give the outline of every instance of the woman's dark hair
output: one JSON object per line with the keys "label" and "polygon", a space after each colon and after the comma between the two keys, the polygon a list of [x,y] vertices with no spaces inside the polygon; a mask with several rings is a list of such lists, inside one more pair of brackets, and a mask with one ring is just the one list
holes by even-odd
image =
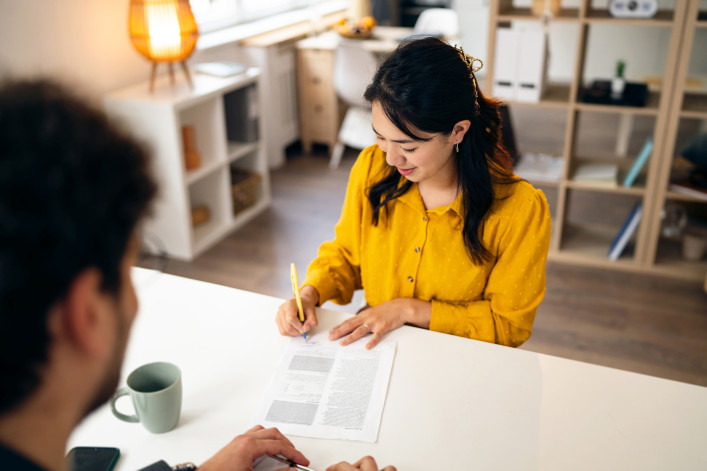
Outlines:
{"label": "woman's dark hair", "polygon": [[86,268],[96,268],[101,274],[103,291],[117,297],[121,287],[121,263],[138,222],[147,211],[157,189],[148,169],[147,152],[132,139],[109,124],[105,116],[58,84],[40,81],[9,81],[0,84],[0,378],[0,415],[12,409],[29,396],[40,382],[40,372],[46,361],[51,338],[47,326],[47,316],[52,306],[64,298],[76,277]]}
{"label": "woman's dark hair", "polygon": [[[467,65],[456,48],[436,38],[430,37],[401,44],[382,64],[364,94],[367,101],[379,103],[388,119],[401,131],[411,138],[420,141],[430,140],[415,134],[414,130],[450,135],[456,123],[467,119],[472,123],[460,144],[456,160],[459,187],[462,193],[463,235],[467,250],[474,263],[481,263],[491,257],[480,238],[480,230],[494,199],[493,183],[513,183],[511,159],[501,143],[501,120],[499,112],[500,103],[483,96]],[[368,198],[373,208],[373,224],[377,225],[381,209],[386,207],[387,203],[407,192],[412,185],[392,167],[383,179],[369,187]]]}

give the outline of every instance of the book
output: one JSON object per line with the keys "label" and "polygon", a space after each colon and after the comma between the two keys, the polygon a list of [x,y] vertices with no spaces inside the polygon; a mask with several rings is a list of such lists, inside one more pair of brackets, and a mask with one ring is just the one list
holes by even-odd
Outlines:
{"label": "book", "polygon": [[618,165],[614,164],[582,164],[577,167],[573,176],[573,180],[575,181],[600,185],[612,186],[616,186],[618,174]]}
{"label": "book", "polygon": [[686,180],[678,180],[670,183],[669,190],[685,194],[690,195],[699,199],[707,201],[707,188],[702,188],[692,184]]}
{"label": "book", "polygon": [[608,254],[609,259],[613,261],[617,260],[625,248],[632,235],[634,234],[642,216],[642,205],[639,201],[633,207],[628,217],[617,234],[610,247]]}
{"label": "book", "polygon": [[624,179],[623,184],[624,187],[629,187],[633,185],[637,176],[645,165],[653,150],[653,140],[650,135],[646,140],[643,147]]}
{"label": "book", "polygon": [[540,154],[524,153],[514,169],[515,174],[520,177],[527,180],[541,182],[557,182],[561,179],[563,168],[563,158],[544,154]]}

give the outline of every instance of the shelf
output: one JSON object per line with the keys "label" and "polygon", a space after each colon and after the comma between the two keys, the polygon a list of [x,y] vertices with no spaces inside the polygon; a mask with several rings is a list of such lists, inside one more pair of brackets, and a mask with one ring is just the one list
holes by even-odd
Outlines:
{"label": "shelf", "polygon": [[[646,171],[647,164],[639,173],[637,177],[630,187],[624,187],[623,182],[628,172],[635,162],[636,158],[622,157],[612,154],[593,157],[581,156],[574,156],[574,163],[570,177],[567,181],[568,188],[609,193],[639,196],[645,195]],[[596,183],[588,181],[579,181],[573,180],[574,173],[580,165],[609,164],[618,166],[618,173],[615,185],[604,183]]]}
{"label": "shelf", "polygon": [[187,183],[192,183],[225,162],[225,129],[222,116],[222,104],[217,100],[213,99],[199,102],[192,107],[181,109],[178,114],[180,128],[189,127],[193,128],[193,143],[201,158],[201,167],[188,174]]}
{"label": "shelf", "polygon": [[167,75],[161,76],[156,79],[153,93],[149,92],[147,84],[140,84],[122,89],[109,94],[106,99],[126,102],[155,104],[171,106],[179,110],[191,107],[198,103],[212,98],[219,97],[231,90],[256,82],[260,74],[258,68],[249,68],[243,73],[230,77],[222,78],[192,73],[193,88],[182,78],[177,79],[175,85],[171,85]]}
{"label": "shelf", "polygon": [[666,10],[659,10],[653,18],[619,18],[612,16],[608,10],[589,10],[586,17],[583,21],[590,24],[600,24],[629,25],[654,26],[671,26],[673,22],[674,12]]}
{"label": "shelf", "polygon": [[570,84],[548,84],[540,102],[509,101],[505,102],[508,104],[523,106],[534,106],[564,109],[568,107],[570,99]]}
{"label": "shelf", "polygon": [[615,261],[611,261],[608,257],[610,247],[620,228],[593,224],[589,225],[567,224],[564,229],[560,249],[556,255],[565,259],[571,258],[600,265],[635,264],[633,253],[633,243],[629,242],[621,257]]}
{"label": "shelf", "polygon": [[703,281],[707,272],[707,260],[703,258],[701,261],[691,261],[685,260],[682,256],[682,248],[680,242],[671,240],[661,239],[659,242],[654,269],[657,272],[685,279]]}
{"label": "shelf", "polygon": [[[620,194],[638,196],[643,196],[645,192],[645,188],[641,186],[624,187],[619,183],[615,186],[606,185],[594,183],[569,180],[566,183],[568,187],[574,189],[592,191],[616,194]],[[617,180],[622,181],[621,174]]]}
{"label": "shelf", "polygon": [[666,191],[666,199],[677,200],[681,201],[703,203],[707,203],[706,199],[684,193],[671,190]]}
{"label": "shelf", "polygon": [[[513,7],[504,9],[499,13],[498,22],[521,21],[539,21],[543,20],[540,16],[533,14],[530,8],[520,8]],[[577,21],[579,18],[579,13],[578,9],[565,9],[561,8],[557,15],[553,16],[552,21]]]}
{"label": "shelf", "polygon": [[216,170],[223,166],[223,163],[218,161],[211,161],[207,163],[202,165],[196,169],[186,171],[186,177],[185,181],[187,185],[191,185],[199,181],[203,178],[209,175]]}
{"label": "shelf", "polygon": [[238,213],[234,218],[232,223],[233,227],[238,227],[248,221],[267,208],[269,202],[261,195],[260,199],[252,206]]}
{"label": "shelf", "polygon": [[[668,179],[676,177],[667,160],[707,119],[707,88],[686,81],[692,55],[699,54],[701,34],[694,37],[693,44],[682,44],[694,34],[693,28],[707,28],[706,19],[685,18],[687,14],[694,15],[706,0],[681,0],[664,6],[651,18],[619,18],[611,15],[607,0],[562,0],[563,9],[553,21],[560,21],[571,30],[578,27],[576,44],[567,44],[575,51],[573,72],[570,83],[548,83],[542,100],[535,103],[507,101],[516,113],[528,121],[520,135],[521,147],[554,149],[551,153],[563,155],[566,167],[560,181],[550,182],[528,179],[530,183],[554,196],[556,208],[553,214],[553,239],[548,258],[559,262],[636,272],[661,273],[678,278],[705,278],[707,262],[686,264],[677,252],[656,261],[661,212],[665,198],[686,202],[702,202],[699,198],[668,190]],[[659,80],[651,80],[645,105],[640,107],[581,102],[582,96],[596,78],[590,70],[600,65],[611,74],[613,55],[624,57],[643,53],[648,44],[659,59],[652,72]],[[490,33],[517,21],[519,27],[541,27],[543,18],[532,13],[529,1],[491,0]],[[616,261],[609,260],[608,251],[631,211],[640,201],[644,213],[622,256]],[[578,165],[587,163],[618,165],[616,183],[609,177],[610,183],[572,180]],[[622,186],[626,176],[635,165],[649,135],[653,137],[655,148],[630,188]],[[552,120],[553,126],[536,129],[535,116],[540,113],[564,115],[563,127],[559,117]],[[494,57],[498,45],[490,40],[488,57]],[[669,101],[674,95],[683,100],[682,110]],[[706,206],[702,204],[686,205],[701,210]],[[685,120],[689,129],[682,129],[681,119]]]}
{"label": "shelf", "polygon": [[[166,77],[158,78],[154,93],[149,93],[147,83],[140,84],[110,93],[104,98],[108,116],[125,122],[129,129],[152,149],[152,170],[161,183],[159,203],[145,223],[146,230],[160,238],[169,257],[190,260],[224,237],[229,232],[238,228],[245,219],[234,217],[230,176],[230,165],[234,160],[244,170],[258,173],[262,178],[258,206],[261,210],[271,202],[268,168],[262,141],[250,142],[228,142],[227,123],[234,110],[247,114],[247,104],[229,103],[230,109],[226,110],[226,98],[239,89],[255,90],[260,86],[258,69],[250,68],[235,77],[219,78],[196,74],[193,78],[194,88],[189,87],[181,78],[171,87]],[[185,170],[185,135],[199,154],[200,166],[192,170]],[[202,206],[208,208],[209,218],[201,224],[193,227],[191,210]],[[253,135],[264,135],[259,115]],[[191,127],[189,132],[184,131],[185,126]]]}
{"label": "shelf", "polygon": [[231,219],[230,215],[231,205],[227,182],[227,169],[222,165],[218,170],[201,179],[188,188],[188,202],[190,208],[204,206],[209,210],[210,216],[209,220],[192,228],[193,236],[193,251],[196,255],[200,250],[221,238],[229,227]]}
{"label": "shelf", "polygon": [[587,103],[578,100],[575,106],[579,111],[589,111],[611,113],[619,113],[639,115],[646,115],[653,116],[658,114],[658,107],[660,100],[660,92],[656,92],[651,91],[648,95],[645,107],[621,106]]}
{"label": "shelf", "polygon": [[197,255],[218,241],[233,228],[228,222],[221,220],[215,220],[213,219],[193,228],[194,235],[193,254]]}
{"label": "shelf", "polygon": [[251,143],[236,142],[230,141],[228,143],[228,161],[231,163],[257,150],[259,146],[259,140]]}
{"label": "shelf", "polygon": [[683,106],[679,117],[689,118],[707,119],[707,93],[685,93],[683,100]]}

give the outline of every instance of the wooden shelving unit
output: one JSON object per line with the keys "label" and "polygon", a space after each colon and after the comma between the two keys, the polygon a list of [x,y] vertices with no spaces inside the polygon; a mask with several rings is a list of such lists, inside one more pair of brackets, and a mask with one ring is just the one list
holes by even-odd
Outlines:
{"label": "wooden shelving unit", "polygon": [[[567,111],[562,154],[564,165],[562,177],[558,183],[530,182],[547,192],[552,191],[553,234],[549,256],[551,260],[616,269],[658,273],[690,280],[704,281],[707,273],[707,261],[689,262],[682,259],[678,243],[661,239],[661,213],[666,202],[672,200],[707,205],[698,198],[668,190],[670,176],[680,121],[684,119],[707,120],[707,94],[684,90],[692,50],[696,28],[707,28],[707,21],[698,20],[699,0],[675,0],[672,9],[659,11],[652,19],[624,19],[612,17],[606,6],[599,7],[591,0],[580,0],[578,9],[577,2],[561,2],[561,11],[549,21],[575,25],[577,30],[574,62],[570,83],[549,83],[541,100],[536,103],[509,101],[511,107],[534,107]],[[631,31],[641,28],[654,28],[669,41],[659,89],[651,88],[646,106],[640,107],[601,105],[581,101],[582,92],[589,84],[584,72],[588,57],[601,51],[590,51],[590,34],[596,28],[625,28]],[[621,184],[636,155],[620,157],[596,151],[580,142],[581,127],[578,121],[585,114],[616,120],[628,117],[642,120],[649,125],[654,145],[652,155],[633,186],[624,188]],[[491,0],[487,59],[495,56],[497,29],[530,22],[539,23],[544,20],[527,9],[516,6],[512,0]],[[580,163],[619,163],[618,186],[609,186],[575,181],[571,178]],[[643,216],[635,235],[618,261],[609,261],[608,252],[612,242],[635,203],[641,201]],[[588,222],[579,220],[581,202],[591,198],[603,202],[612,209],[605,219]],[[488,60],[485,91],[492,93],[491,81],[494,75],[494,61]]]}
{"label": "wooden shelving unit", "polygon": [[704,280],[707,290],[707,259],[693,262],[687,261],[682,257],[679,242],[661,236],[660,225],[660,214],[668,204],[673,203],[688,207],[690,211],[700,213],[703,217],[707,212],[707,200],[669,190],[670,182],[675,170],[675,156],[679,151],[678,132],[683,121],[699,121],[703,130],[707,127],[707,90],[698,92],[686,89],[686,80],[690,73],[690,62],[694,50],[704,49],[704,44],[700,44],[696,36],[698,30],[707,30],[707,21],[699,19],[701,5],[705,10],[706,4],[697,0],[690,0],[686,2],[682,30],[683,34],[677,63],[675,67],[674,90],[668,112],[668,120],[665,131],[665,143],[656,162],[655,170],[650,183],[655,192],[652,227],[647,242],[647,263],[653,270],[666,275],[688,279]]}
{"label": "wooden shelving unit", "polygon": [[[149,93],[146,83],[115,91],[105,97],[105,108],[108,115],[148,145],[152,156],[152,169],[160,190],[152,215],[146,222],[145,230],[160,239],[170,257],[190,260],[248,221],[267,208],[270,203],[270,183],[262,120],[257,116],[258,104],[256,98],[261,74],[257,68],[251,68],[242,74],[225,79],[197,74],[193,76],[193,87],[182,81],[170,85],[165,76],[157,82],[153,93]],[[237,119],[227,109],[227,97],[239,93],[249,93],[250,98],[242,100],[244,109],[240,115],[245,120],[258,119],[257,135],[245,142],[229,139],[229,119]],[[235,213],[232,192],[233,183],[231,172],[236,169],[259,175],[259,186],[254,204]],[[187,125],[193,126],[201,163],[196,169],[186,170],[181,128]],[[191,209],[203,205],[209,209],[210,217],[205,223],[192,226]]]}

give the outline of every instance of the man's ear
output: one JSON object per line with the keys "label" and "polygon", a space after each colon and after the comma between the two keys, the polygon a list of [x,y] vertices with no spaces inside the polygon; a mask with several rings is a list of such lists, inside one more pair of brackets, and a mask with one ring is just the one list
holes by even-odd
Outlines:
{"label": "man's ear", "polygon": [[111,329],[110,322],[111,313],[106,302],[106,294],[101,291],[102,276],[96,268],[89,268],[84,270],[75,277],[68,290],[66,296],[59,306],[61,321],[61,327],[66,340],[80,350],[90,355],[104,355],[108,347],[107,343],[108,333]]}

